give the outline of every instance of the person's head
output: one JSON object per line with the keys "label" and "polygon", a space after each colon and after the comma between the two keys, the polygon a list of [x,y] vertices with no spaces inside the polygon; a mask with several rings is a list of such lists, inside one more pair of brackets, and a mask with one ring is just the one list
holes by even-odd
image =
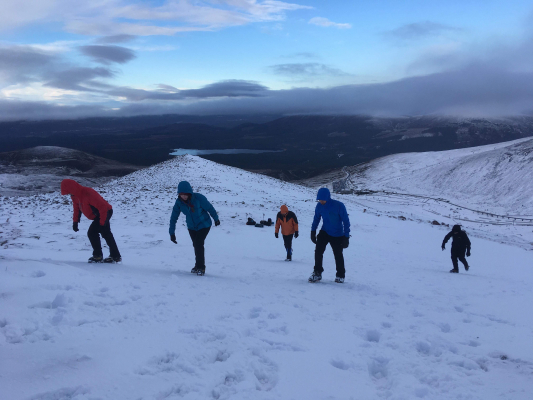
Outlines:
{"label": "person's head", "polygon": [[63,179],[61,183],[61,194],[64,195],[77,195],[81,187],[82,186],[75,181],[71,179]]}
{"label": "person's head", "polygon": [[318,191],[316,200],[320,202],[320,204],[324,205],[325,204],[331,199],[331,195],[329,189],[325,188],[322,188]]}
{"label": "person's head", "polygon": [[283,215],[287,215],[289,210],[288,211],[288,207],[286,205],[282,205],[280,208],[280,213]]}
{"label": "person's head", "polygon": [[181,181],[178,185],[178,190],[177,188],[178,195],[182,200],[187,201],[191,198],[193,191],[191,186],[189,182],[185,181]]}
{"label": "person's head", "polygon": [[461,226],[459,225],[454,225],[452,229],[453,234],[457,234],[461,232]]}

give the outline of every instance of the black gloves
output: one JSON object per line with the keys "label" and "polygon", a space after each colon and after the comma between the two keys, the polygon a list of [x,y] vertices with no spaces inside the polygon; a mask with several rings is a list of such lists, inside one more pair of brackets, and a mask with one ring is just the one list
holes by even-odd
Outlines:
{"label": "black gloves", "polygon": [[297,231],[295,231],[294,236],[296,238],[298,238],[299,234],[299,232]]}
{"label": "black gloves", "polygon": [[176,237],[174,234],[172,235],[170,235],[170,239],[173,243],[177,244]]}
{"label": "black gloves", "polygon": [[442,248],[441,246],[442,250],[445,250],[445,244],[442,244]]}
{"label": "black gloves", "polygon": [[311,234],[311,240],[315,245],[317,242],[316,235],[316,231],[312,231]]}
{"label": "black gloves", "polygon": [[278,238],[279,238],[279,233],[275,233],[275,237]]}
{"label": "black gloves", "polygon": [[79,231],[78,226],[78,222],[73,222],[73,228],[74,232],[78,232]]}
{"label": "black gloves", "polygon": [[215,222],[215,226],[219,226],[220,225],[220,221],[218,220],[216,221]]}
{"label": "black gloves", "polygon": [[342,247],[345,249],[349,247],[349,237],[344,236],[346,237],[343,238]]}
{"label": "black gloves", "polygon": [[471,253],[470,254],[470,249],[467,249],[466,256],[469,257],[470,257]]}

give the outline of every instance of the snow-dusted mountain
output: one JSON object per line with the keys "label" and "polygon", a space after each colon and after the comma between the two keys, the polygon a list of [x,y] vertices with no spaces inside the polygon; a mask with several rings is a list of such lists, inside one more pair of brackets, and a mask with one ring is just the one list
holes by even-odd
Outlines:
{"label": "snow-dusted mountain", "polygon": [[[370,203],[358,196],[342,196],[352,221],[351,245],[345,252],[347,275],[345,284],[334,284],[335,269],[331,250],[326,250],[324,280],[316,285],[306,282],[313,266],[314,246],[309,238],[317,191],[190,156],[183,156],[118,179],[97,188],[114,207],[112,229],[125,262],[118,265],[86,264],[91,252],[84,230],[90,225],[84,218],[77,233],[72,232],[70,200],[56,193],[20,198],[0,198],[0,389],[6,399],[295,399],[529,399],[533,382],[533,349],[530,345],[533,315],[525,306],[533,301],[531,254],[527,245],[529,226],[498,226],[464,222],[472,241],[471,271],[450,275],[449,251],[441,252],[440,244],[449,227],[431,224],[434,218],[444,225],[458,222],[452,209],[435,216],[432,210],[386,198]],[[178,182],[187,179],[196,191],[205,194],[219,212],[222,225],[212,229],[206,241],[206,277],[189,274],[195,259],[183,218],[178,221],[177,246],[169,241],[168,224]],[[285,204],[299,216],[301,237],[294,240],[293,263],[285,263],[282,239],[275,240],[273,227],[257,228],[244,225],[247,218],[274,218],[281,204]]]}
{"label": "snow-dusted mountain", "polygon": [[439,152],[407,153],[388,156],[364,164],[344,169],[351,174],[350,180],[354,187],[361,189],[397,191],[397,192],[444,198],[459,203],[464,206],[513,215],[533,215],[533,138],[527,138],[509,142],[464,149]]}
{"label": "snow-dusted mountain", "polygon": [[107,182],[111,179],[131,173],[139,169],[140,167],[122,163],[96,156],[77,150],[53,146],[39,146],[28,149],[0,153],[0,195],[8,195],[12,196],[23,195],[31,195],[39,193],[54,191],[63,178],[75,177],[83,184],[91,186]]}

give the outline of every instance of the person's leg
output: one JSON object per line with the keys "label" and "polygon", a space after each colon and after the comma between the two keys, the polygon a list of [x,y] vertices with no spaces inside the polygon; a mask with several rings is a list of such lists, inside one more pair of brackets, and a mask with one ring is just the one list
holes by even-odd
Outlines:
{"label": "person's leg", "polygon": [[110,253],[110,257],[114,259],[118,259],[122,257],[121,256],[116,243],[113,235],[110,228],[110,219],[114,211],[109,209],[106,221],[104,226],[100,226],[100,232],[102,236],[105,240],[109,248]]}
{"label": "person's leg", "polygon": [[[465,270],[467,270],[468,272],[469,267],[468,263],[465,257],[465,254],[460,254],[458,257],[459,261],[461,261],[464,266]],[[458,266],[457,267],[458,269]]]}
{"label": "person's leg", "polygon": [[340,278],[345,278],[345,266],[343,254],[343,243],[344,237],[343,236],[339,237],[331,237],[330,244],[334,254],[336,265],[336,276]]}
{"label": "person's leg", "polygon": [[321,275],[324,270],[323,267],[323,256],[330,237],[326,232],[321,230],[317,236],[317,241],[315,251],[315,260],[314,273]]}
{"label": "person's leg", "polygon": [[88,230],[87,235],[90,241],[91,245],[93,249],[93,257],[103,257],[100,238],[99,234],[100,232],[100,227],[99,220],[97,217],[91,224]]}
{"label": "person's leg", "polygon": [[451,253],[451,257],[453,266],[453,270],[457,272],[459,271],[458,268],[458,257],[456,253]]}
{"label": "person's leg", "polygon": [[189,230],[195,253],[195,257],[196,261],[195,264],[195,268],[201,269],[205,269],[205,247],[204,249],[205,240],[209,232],[210,228],[204,228],[197,231]]}
{"label": "person's leg", "polygon": [[291,259],[292,253],[292,244],[293,236],[292,234],[290,235],[283,235],[284,245],[287,252],[287,259]]}

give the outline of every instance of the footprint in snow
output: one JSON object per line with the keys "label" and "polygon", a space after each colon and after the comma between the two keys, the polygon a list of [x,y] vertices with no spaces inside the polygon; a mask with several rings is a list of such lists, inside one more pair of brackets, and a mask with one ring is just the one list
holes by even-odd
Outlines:
{"label": "footprint in snow", "polygon": [[378,343],[380,341],[381,335],[379,331],[375,330],[368,330],[366,333],[366,340],[369,342],[374,342]]}
{"label": "footprint in snow", "polygon": [[334,367],[341,370],[347,370],[351,368],[351,364],[348,363],[342,360],[336,359],[330,361],[330,364]]}
{"label": "footprint in snow", "polygon": [[388,368],[389,359],[382,357],[375,357],[368,362],[368,370],[370,377],[379,380],[387,378],[389,373]]}

